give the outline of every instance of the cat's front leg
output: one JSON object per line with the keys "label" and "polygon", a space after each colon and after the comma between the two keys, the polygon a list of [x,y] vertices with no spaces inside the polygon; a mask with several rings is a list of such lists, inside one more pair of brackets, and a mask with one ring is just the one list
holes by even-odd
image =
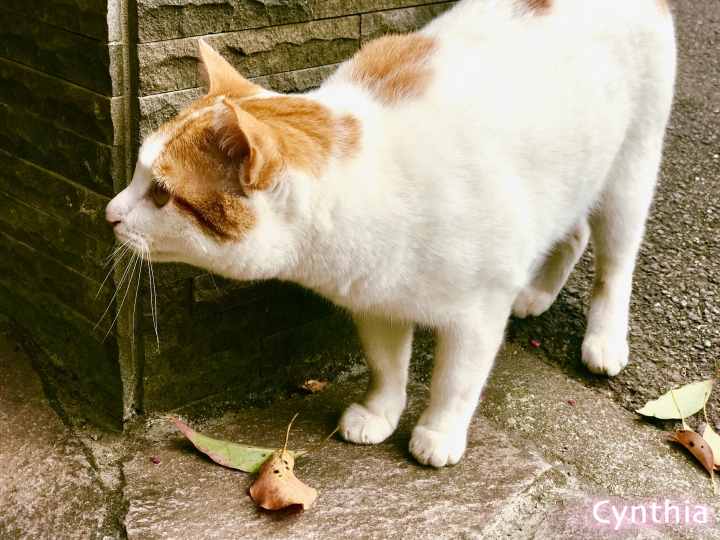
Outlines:
{"label": "cat's front leg", "polygon": [[367,315],[356,315],[355,320],[361,342],[362,342],[369,371],[369,383],[361,404],[352,404],[345,411],[340,421],[340,433],[348,441],[361,444],[375,444],[381,442],[393,433],[405,406],[407,377],[411,350],[413,327],[411,323],[394,321],[381,317]]}
{"label": "cat's front leg", "polygon": [[410,443],[410,451],[421,464],[437,467],[458,463],[465,450],[468,426],[477,405],[481,390],[485,383],[503,338],[503,331],[509,315],[510,308],[508,300],[507,309],[485,316],[470,316],[438,329],[435,362],[431,383],[430,402],[414,429]]}

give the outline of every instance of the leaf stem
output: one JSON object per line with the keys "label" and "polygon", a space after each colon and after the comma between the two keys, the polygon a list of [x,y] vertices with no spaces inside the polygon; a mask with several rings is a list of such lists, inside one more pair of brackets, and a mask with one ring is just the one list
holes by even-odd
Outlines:
{"label": "leaf stem", "polygon": [[703,404],[703,411],[706,425],[709,425],[709,423],[706,412],[706,404],[710,393],[706,392]]}
{"label": "leaf stem", "polygon": [[682,413],[675,398],[673,390],[671,389],[670,393],[673,400],[675,404],[679,414],[681,418],[682,425],[684,430],[687,430],[688,428],[685,423],[684,420]]}
{"label": "leaf stem", "polygon": [[340,426],[338,426],[323,440],[317,445],[307,450],[301,451],[298,452],[298,457],[302,455],[304,455],[310,452],[318,449],[324,445],[339,429]]}
{"label": "leaf stem", "polygon": [[282,450],[281,454],[284,454],[286,451],[286,449],[289,437],[289,434],[292,424],[299,413],[296,413],[290,422],[287,428],[285,441]]}

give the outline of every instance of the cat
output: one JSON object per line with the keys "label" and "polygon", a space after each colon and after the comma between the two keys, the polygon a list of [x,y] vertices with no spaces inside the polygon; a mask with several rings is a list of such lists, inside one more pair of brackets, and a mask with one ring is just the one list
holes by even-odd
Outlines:
{"label": "cat", "polygon": [[503,338],[508,316],[537,316],[550,307],[592,235],[596,267],[581,358],[591,372],[615,376],[628,362],[627,326],[633,269],[659,168],[664,131],[672,102],[675,70],[675,43],[672,17],[664,0],[463,0],[415,34],[385,36],[368,42],[316,90],[300,95],[278,95],[247,80],[205,42],[199,41],[202,77],[207,94],[144,140],[131,184],[110,202],[105,213],[119,241],[154,261],[182,261],[237,280],[277,278],[302,284],[352,312],[369,368],[369,384],[362,402],[350,405],[340,418],[341,434],[349,442],[371,444],[383,441],[394,431],[405,406],[407,376],[414,324],[436,328],[437,340],[429,403],[411,434],[410,451],[421,464],[437,467],[457,463],[465,451],[468,426]]}

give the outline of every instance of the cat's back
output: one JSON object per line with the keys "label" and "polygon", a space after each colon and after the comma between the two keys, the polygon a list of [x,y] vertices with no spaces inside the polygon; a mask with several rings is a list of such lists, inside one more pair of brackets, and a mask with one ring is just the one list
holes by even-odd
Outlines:
{"label": "cat's back", "polygon": [[668,0],[461,0],[456,6],[427,25],[421,32],[425,34],[452,40],[461,40],[468,44],[479,41],[488,43],[494,40],[517,39],[524,33],[532,31],[563,31],[554,37],[561,39],[574,35],[586,35],[595,31],[607,32],[609,26],[621,32],[626,28],[658,27],[672,21]]}
{"label": "cat's back", "polygon": [[[362,125],[361,153],[342,170],[343,183],[327,182],[325,190],[352,185],[368,199],[377,198],[376,208],[383,209],[383,222],[393,221],[390,229],[419,237],[427,253],[462,252],[469,263],[491,267],[509,252],[524,253],[528,243],[544,251],[593,205],[632,123],[662,133],[672,98],[674,73],[674,39],[671,15],[663,0],[464,0],[417,33],[403,36],[388,36],[366,43],[316,94],[329,105],[357,115]],[[486,231],[488,223],[497,224],[490,235]]]}
{"label": "cat's back", "polygon": [[509,87],[515,82],[510,72],[525,73],[529,76],[542,77],[559,71],[566,80],[587,78],[586,72],[595,70],[598,77],[612,77],[617,69],[626,70],[625,77],[640,73],[639,67],[652,63],[643,71],[661,70],[663,63],[674,69],[674,32],[667,0],[463,0],[419,31],[408,35],[390,35],[369,42],[330,79],[330,86],[341,85],[355,86],[380,105],[396,106],[430,95],[427,91],[438,85],[445,89],[450,85],[463,86],[474,92],[480,87],[495,85]]}
{"label": "cat's back", "polygon": [[521,72],[538,77],[550,76],[559,71],[568,82],[575,76],[588,80],[587,73],[596,72],[596,78],[611,78],[617,70],[625,70],[624,77],[646,77],[653,72],[674,67],[674,33],[671,14],[666,0],[464,0],[418,33],[434,42],[434,47],[431,61],[436,81],[473,86],[474,81],[485,86],[493,82],[507,86],[503,79],[511,71]]}

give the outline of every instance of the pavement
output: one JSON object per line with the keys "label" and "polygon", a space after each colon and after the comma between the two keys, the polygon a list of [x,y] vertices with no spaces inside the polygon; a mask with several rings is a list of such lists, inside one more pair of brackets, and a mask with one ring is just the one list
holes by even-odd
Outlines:
{"label": "pavement", "polygon": [[[256,476],[219,466],[197,451],[176,429],[168,416],[143,416],[123,433],[106,431],[71,417],[38,366],[38,353],[8,319],[0,318],[0,536],[4,540],[35,539],[151,540],[160,539],[392,539],[548,539],[605,538],[720,539],[720,495],[713,495],[709,476],[684,449],[666,439],[667,431],[618,405],[606,391],[585,386],[548,361],[532,345],[509,342],[502,349],[470,428],[467,453],[457,465],[436,470],[417,464],[407,450],[411,431],[429,397],[428,387],[413,376],[408,388],[409,404],[394,435],[377,446],[352,445],[335,436],[323,447],[297,460],[295,473],[302,481],[318,490],[318,498],[309,510],[264,511],[251,500],[248,489]],[[323,392],[279,400],[265,407],[249,407],[219,415],[179,414],[194,428],[212,437],[262,446],[281,447],[289,420],[298,412],[288,447],[311,448],[334,428],[344,407],[361,396],[367,375],[358,367],[329,382]],[[635,523],[630,522],[632,506],[639,507]],[[641,511],[646,512],[645,525],[640,527]]]}

